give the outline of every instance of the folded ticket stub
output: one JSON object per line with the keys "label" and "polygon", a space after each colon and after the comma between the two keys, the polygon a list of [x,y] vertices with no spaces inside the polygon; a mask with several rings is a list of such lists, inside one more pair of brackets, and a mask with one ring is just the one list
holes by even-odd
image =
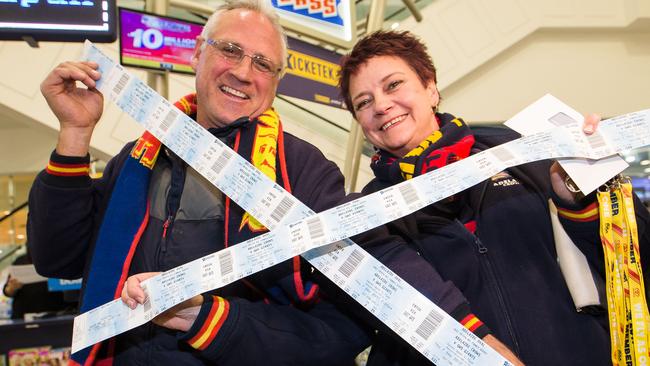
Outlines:
{"label": "folded ticket stub", "polygon": [[[524,135],[527,135],[558,127],[581,126],[583,121],[582,115],[551,95],[547,94],[534,103],[527,107],[503,124]],[[588,194],[598,188],[602,183],[624,170],[628,165],[620,156],[615,155],[595,161],[583,158],[567,159],[559,159],[560,164],[584,194]],[[588,138],[591,147],[597,148],[606,144],[603,134],[598,130]]]}
{"label": "folded ticket stub", "polygon": [[[630,124],[626,119],[613,119],[602,123],[607,139],[603,146],[594,148],[577,126],[563,127],[534,134],[485,151],[438,170],[320,213],[316,214],[198,125],[88,42],[83,59],[98,62],[102,77],[97,83],[97,88],[218,188],[273,231],[180,266],[144,282],[149,299],[145,305],[131,310],[118,299],[83,314],[75,319],[72,348],[74,352],[142,324],[174,305],[203,292],[220,287],[297,255],[302,256],[431,361],[439,365],[509,365],[507,361],[420,293],[347,238],[404,216],[480,182],[508,167],[542,159],[568,157],[602,158],[623,150],[616,142],[620,140],[635,147],[650,144],[650,110],[629,118],[638,122],[629,134],[635,141],[627,140],[619,129]],[[609,131],[603,126],[614,125]]]}

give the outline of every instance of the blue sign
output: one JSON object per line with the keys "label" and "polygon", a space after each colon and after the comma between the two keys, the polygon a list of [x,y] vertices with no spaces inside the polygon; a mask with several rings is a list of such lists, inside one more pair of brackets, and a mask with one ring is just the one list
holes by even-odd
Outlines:
{"label": "blue sign", "polygon": [[81,287],[82,279],[71,280],[61,279],[54,279],[50,278],[48,281],[48,290],[51,292],[58,291],[79,290]]}

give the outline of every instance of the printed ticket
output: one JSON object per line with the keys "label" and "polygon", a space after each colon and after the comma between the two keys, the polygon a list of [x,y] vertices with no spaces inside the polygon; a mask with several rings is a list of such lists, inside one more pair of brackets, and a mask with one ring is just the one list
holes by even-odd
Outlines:
{"label": "printed ticket", "polygon": [[148,295],[148,302],[132,311],[118,299],[78,316],[75,320],[72,347],[74,352],[143,324],[167,309],[198,294],[220,287],[297,255],[301,255],[430,360],[438,365],[508,365],[508,362],[420,293],[347,238],[399,218],[465,189],[486,179],[508,167],[542,159],[569,157],[602,158],[623,150],[650,144],[650,109],[601,122],[597,133],[598,143],[594,144],[594,136],[587,137],[576,127],[562,127],[524,137],[472,156],[443,168],[323,212],[317,215],[156,93],[101,53],[98,49],[88,42],[84,59],[98,62],[102,77],[97,83],[97,88],[184,160],[243,208],[273,231],[172,269],[143,283]]}
{"label": "printed ticket", "polygon": [[[547,94],[521,111],[503,124],[523,135],[527,135],[561,126],[567,127],[572,125],[577,126],[582,125],[583,116],[550,94]],[[581,158],[559,159],[558,162],[584,194],[588,194],[598,188],[605,181],[624,170],[628,165],[620,156],[614,155],[607,158],[601,159],[596,162]],[[598,142],[597,137],[593,142]]]}
{"label": "printed ticket", "polygon": [[9,268],[9,275],[23,284],[30,284],[40,282],[47,281],[47,278],[42,276],[37,273],[35,268],[33,264],[25,264],[23,265],[11,265]]}

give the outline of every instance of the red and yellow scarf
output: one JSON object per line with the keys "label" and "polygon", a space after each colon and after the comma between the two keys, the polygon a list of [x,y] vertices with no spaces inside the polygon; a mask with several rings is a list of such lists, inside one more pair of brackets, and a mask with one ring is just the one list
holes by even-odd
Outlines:
{"label": "red and yellow scarf", "polygon": [[395,184],[429,172],[465,158],[469,155],[475,140],[469,128],[462,119],[453,117],[449,114],[437,114],[436,118],[440,127],[424,140],[416,147],[404,156],[399,158],[386,151],[379,149],[371,160],[371,168],[378,179]]}

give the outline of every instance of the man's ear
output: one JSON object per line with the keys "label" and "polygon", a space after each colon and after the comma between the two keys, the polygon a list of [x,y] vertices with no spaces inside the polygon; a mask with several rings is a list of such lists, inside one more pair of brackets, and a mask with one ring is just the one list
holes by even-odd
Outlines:
{"label": "man's ear", "polygon": [[200,56],[202,52],[202,46],[204,42],[204,40],[202,37],[198,36],[196,42],[196,43],[191,59],[191,65],[192,69],[196,72],[198,65]]}

